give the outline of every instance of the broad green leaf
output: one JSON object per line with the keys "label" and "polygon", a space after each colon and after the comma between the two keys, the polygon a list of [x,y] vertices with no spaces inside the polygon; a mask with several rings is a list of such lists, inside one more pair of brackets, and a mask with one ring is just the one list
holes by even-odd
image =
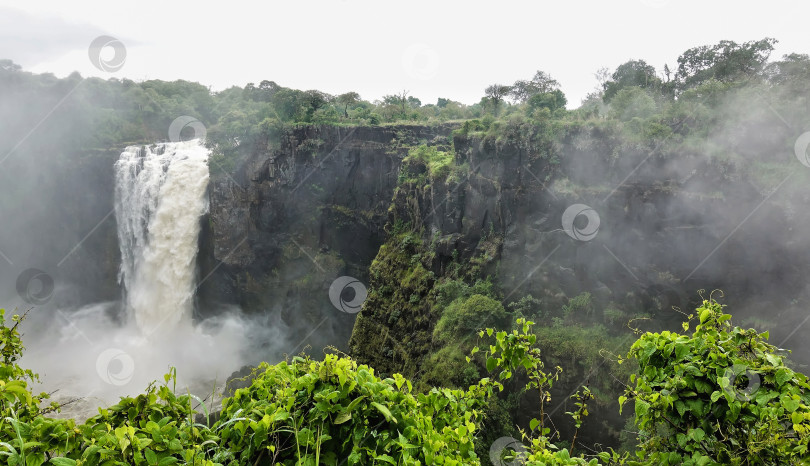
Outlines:
{"label": "broad green leaf", "polygon": [[392,422],[396,424],[398,422],[397,421],[393,416],[388,408],[381,404],[377,402],[372,402],[371,405],[373,406],[379,411],[383,414],[387,421]]}
{"label": "broad green leaf", "polygon": [[350,402],[346,409],[346,410],[350,412],[354,410],[359,403],[363,401],[366,397],[365,395],[361,395],[353,400],[354,401]]}
{"label": "broad green leaf", "polygon": [[396,460],[392,457],[388,455],[383,454],[383,455],[374,456],[374,460],[384,461],[390,464],[395,465],[397,464]]}
{"label": "broad green leaf", "polygon": [[491,357],[487,359],[486,363],[486,367],[488,372],[492,372],[496,367],[497,365],[497,361],[495,358]]}
{"label": "broad green leaf", "polygon": [[786,409],[786,411],[791,413],[797,410],[800,404],[800,400],[795,400],[787,396],[783,396],[780,400],[781,405]]}
{"label": "broad green leaf", "polygon": [[678,344],[675,344],[674,353],[675,351],[676,360],[682,360],[685,355],[689,353],[690,349],[688,345],[680,343],[676,343]]}
{"label": "broad green leaf", "polygon": [[649,409],[649,404],[645,401],[640,399],[636,399],[635,408],[635,412],[636,416],[640,418],[645,416],[647,413]]}
{"label": "broad green leaf", "polygon": [[786,382],[792,378],[792,373],[787,369],[783,368],[778,370],[777,371],[775,377],[778,386],[782,386]]}
{"label": "broad green leaf", "polygon": [[75,466],[77,462],[73,459],[63,457],[59,457],[57,458],[51,458],[51,459],[48,464],[51,464],[57,466]]}
{"label": "broad green leaf", "polygon": [[689,431],[688,436],[694,440],[698,442],[702,441],[705,437],[705,433],[702,429],[698,428],[696,428]]}
{"label": "broad green leaf", "polygon": [[147,461],[150,465],[157,465],[158,463],[158,459],[156,453],[150,449],[146,449],[144,452],[144,455]]}
{"label": "broad green leaf", "polygon": [[533,431],[538,427],[540,423],[539,420],[533,418],[530,422],[530,430]]}

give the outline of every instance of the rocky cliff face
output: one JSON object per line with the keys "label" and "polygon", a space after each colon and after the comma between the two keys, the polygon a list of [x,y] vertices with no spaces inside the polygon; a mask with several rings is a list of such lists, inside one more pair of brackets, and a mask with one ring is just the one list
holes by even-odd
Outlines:
{"label": "rocky cliff face", "polygon": [[[644,330],[679,329],[684,316],[672,307],[689,312],[700,298],[696,290],[724,290],[738,323],[770,329],[780,342],[801,322],[810,295],[801,278],[809,271],[808,242],[801,233],[808,220],[796,214],[808,197],[799,184],[778,184],[781,179],[763,180],[754,167],[715,160],[700,153],[666,152],[624,141],[597,128],[577,128],[551,141],[530,132],[503,136],[457,135],[454,140],[454,154],[461,173],[453,178],[401,183],[394,195],[388,219],[388,238],[371,267],[369,298],[358,318],[350,342],[351,355],[384,373],[401,372],[414,378],[463,384],[463,379],[444,379],[431,366],[462,371],[463,358],[445,350],[462,342],[437,341],[433,331],[441,315],[441,287],[453,278],[470,283],[489,276],[499,290],[501,302],[507,309],[531,318],[562,339],[544,341],[547,366],[562,365],[567,372],[554,391],[554,411],[562,414],[570,393],[586,382],[605,395],[621,391],[621,384],[611,377],[611,355],[618,354],[636,338],[626,325]],[[586,332],[579,343],[568,340],[554,328],[583,328],[600,325],[616,347],[583,348]],[[614,418],[618,410],[614,396],[605,396],[592,407],[598,419]],[[606,440],[603,430],[622,423],[586,426],[595,438]],[[806,360],[802,341],[793,339],[791,345]],[[514,306],[527,295],[532,297],[531,305]],[[402,234],[395,226],[404,224],[411,235]],[[537,409],[530,402],[516,413]],[[420,167],[405,167],[413,173]]]}
{"label": "rocky cliff face", "polygon": [[[670,153],[629,143],[603,127],[576,127],[553,139],[528,131],[507,131],[496,137],[470,132],[452,136],[453,125],[438,126],[336,127],[300,127],[255,148],[235,173],[215,175],[209,187],[210,214],[204,218],[201,240],[199,306],[202,315],[222,312],[222,305],[234,304],[307,333],[320,324],[321,343],[346,345],[355,317],[337,310],[328,299],[328,287],[336,277],[349,274],[369,286],[369,298],[350,345],[357,356],[385,371],[403,369],[391,356],[393,340],[416,368],[434,348],[430,334],[439,316],[431,313],[430,289],[457,264],[465,265],[456,275],[469,282],[491,276],[506,305],[530,293],[550,315],[584,291],[591,292],[593,302],[588,321],[608,324],[647,312],[660,319],[680,320],[671,305],[687,308],[699,289],[723,288],[738,319],[776,327],[775,339],[802,321],[808,253],[803,210],[808,195],[789,181],[781,186],[782,174],[713,159],[700,153]],[[121,294],[116,279],[119,261],[112,202],[116,151],[89,155],[58,180],[42,178],[38,195],[70,202],[71,208],[36,217],[28,223],[26,242],[40,245],[13,262],[43,269],[56,277],[57,283],[77,285],[78,295],[54,295],[67,304],[117,299]],[[380,246],[397,241],[397,221],[420,234],[422,245],[408,252],[406,270],[416,253],[432,278],[410,290],[423,312],[408,317],[409,309],[376,292],[385,286],[404,289],[399,276],[370,277],[369,268],[376,257],[383,265],[387,250]],[[412,175],[404,176],[400,165],[410,146],[429,144],[453,152],[455,169],[450,177],[417,181],[419,166],[408,167]],[[597,214],[599,226],[594,237],[584,241],[566,234],[562,222],[563,213],[573,204],[586,204]],[[781,135],[772,135],[745,156],[755,159],[778,145]],[[590,219],[579,214],[572,228],[587,229]],[[47,225],[37,226],[35,219],[48,217]],[[762,305],[776,311],[762,315]],[[55,224],[66,234],[53,234]]]}
{"label": "rocky cliff face", "polygon": [[366,282],[368,268],[385,238],[386,214],[396,187],[399,166],[409,147],[421,143],[447,146],[452,126],[326,127],[309,126],[283,133],[279,141],[272,141],[257,148],[232,176],[222,174],[213,178],[210,187],[210,213],[204,222],[201,255],[201,277],[207,277],[200,290],[203,312],[216,313],[221,303],[238,304],[249,313],[280,319],[300,341],[316,327],[320,328],[307,343],[345,346],[355,316],[338,311],[330,302],[327,289],[337,277],[349,275]]}

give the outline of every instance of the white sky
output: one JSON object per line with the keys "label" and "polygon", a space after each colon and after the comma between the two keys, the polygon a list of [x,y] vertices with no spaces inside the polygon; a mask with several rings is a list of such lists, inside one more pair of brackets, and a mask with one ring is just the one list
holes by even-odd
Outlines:
{"label": "white sky", "polygon": [[[630,59],[643,59],[660,70],[666,62],[674,69],[677,57],[686,49],[727,39],[742,42],[773,36],[780,41],[771,59],[793,52],[810,53],[810,2],[799,0],[765,2],[685,0],[500,1],[496,2],[343,0],[185,2],[143,0],[124,3],[94,0],[77,2],[0,0],[0,58],[10,58],[28,70],[65,76],[75,70],[86,76],[196,81],[218,90],[268,79],[287,87],[320,90],[335,94],[353,90],[369,101],[404,90],[430,104],[440,96],[470,104],[478,101],[487,85],[530,78],[540,68],[559,80],[573,108],[596,86],[595,71],[601,67],[613,68]],[[119,39],[126,47],[126,63],[115,73],[102,72],[92,65],[88,56],[89,43],[103,33]]]}

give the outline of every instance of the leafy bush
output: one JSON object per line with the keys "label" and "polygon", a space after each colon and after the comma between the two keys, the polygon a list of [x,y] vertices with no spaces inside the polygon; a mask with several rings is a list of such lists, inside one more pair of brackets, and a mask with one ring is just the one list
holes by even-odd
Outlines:
{"label": "leafy bush", "polygon": [[546,108],[553,112],[558,109],[564,108],[567,103],[567,99],[561,90],[557,89],[552,91],[536,94],[529,98],[527,103],[529,111],[533,111],[542,108]]}
{"label": "leafy bush", "polygon": [[639,87],[631,87],[620,90],[611,101],[609,113],[613,117],[623,121],[628,121],[636,117],[643,119],[651,117],[657,110],[656,102],[645,90]]}
{"label": "leafy bush", "polygon": [[581,320],[584,318],[591,318],[594,313],[591,294],[588,292],[584,292],[568,300],[568,304],[563,306],[563,312],[566,319]]}
{"label": "leafy bush", "polygon": [[454,154],[447,152],[439,151],[436,147],[424,145],[411,149],[405,161],[411,164],[419,164],[425,166],[430,179],[445,179],[449,175],[454,162]]}
{"label": "leafy bush", "polygon": [[477,464],[472,442],[485,400],[493,385],[485,380],[467,391],[440,389],[417,395],[411,393],[411,382],[398,374],[381,381],[368,366],[359,366],[350,359],[328,354],[321,362],[297,357],[290,363],[283,362],[274,366],[262,364],[259,369],[264,371],[249,388],[241,389],[223,403],[221,426],[222,446],[235,454],[231,464],[255,464],[263,458],[272,460],[272,464],[318,464],[336,465],[347,459],[348,465],[386,463],[394,464]]}
{"label": "leafy bush", "polygon": [[702,304],[682,327],[688,331],[691,320],[698,319],[695,329],[690,336],[670,332],[646,333],[632,346],[628,356],[637,359],[639,366],[638,374],[631,379],[635,384],[620,400],[620,405],[630,398],[635,401],[636,424],[640,430],[641,456],[656,464],[797,464],[808,459],[808,442],[810,438],[810,388],[806,376],[787,368],[783,356],[776,354],[777,348],[767,343],[768,333],[731,326],[731,316],[723,313],[723,306],[712,300],[704,300]]}
{"label": "leafy bush", "polygon": [[[546,427],[545,405],[551,400],[550,391],[562,371],[558,365],[553,372],[545,372],[540,350],[535,347],[537,336],[530,332],[533,322],[520,318],[516,322],[518,328],[508,332],[502,331],[496,332],[492,327],[478,333],[480,337],[494,337],[486,353],[486,368],[488,372],[497,372],[499,381],[511,379],[514,373],[519,370],[525,371],[529,380],[524,389],[536,389],[540,403],[540,417],[530,420],[530,433],[522,432],[524,439],[529,439],[530,447],[527,452],[510,451],[505,459],[518,461],[522,464],[535,466],[546,465],[597,465],[599,461],[595,458],[589,461],[582,457],[572,457],[570,451],[559,447],[549,440],[558,433],[552,433],[551,427]],[[588,414],[586,401],[590,398],[590,393],[586,386],[583,391],[576,394],[578,409],[572,413],[566,413],[573,417],[576,423],[576,429],[580,428],[584,418]],[[479,347],[474,347],[471,352],[471,357],[479,352]],[[570,446],[572,451],[576,438],[576,432]]]}
{"label": "leafy bush", "polygon": [[447,345],[438,351],[430,355],[424,365],[425,371],[421,381],[431,386],[452,387],[457,387],[464,388],[475,384],[481,378],[478,369],[473,365],[467,363],[465,359],[465,354],[458,346],[452,345]]}
{"label": "leafy bush", "polygon": [[487,296],[475,294],[467,298],[459,298],[452,302],[444,311],[434,329],[434,337],[440,340],[449,341],[455,338],[466,338],[474,335],[475,331],[487,326],[494,326],[501,328],[505,326],[507,314],[501,303]]}

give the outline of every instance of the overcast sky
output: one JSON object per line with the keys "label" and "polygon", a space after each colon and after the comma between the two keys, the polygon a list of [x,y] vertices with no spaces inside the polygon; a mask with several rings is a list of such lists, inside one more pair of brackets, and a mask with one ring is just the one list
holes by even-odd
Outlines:
{"label": "overcast sky", "polygon": [[[320,90],[334,94],[355,90],[367,101],[404,90],[426,103],[434,103],[439,96],[472,104],[479,100],[486,85],[530,78],[538,68],[556,77],[574,108],[597,84],[594,74],[601,67],[613,68],[630,59],[643,59],[660,70],[668,63],[672,69],[678,57],[685,49],[726,39],[742,42],[771,36],[779,40],[772,59],[791,52],[810,53],[810,1],[788,0],[770,2],[685,0],[500,1],[495,2],[342,0],[187,2],[143,0],[135,2],[87,1],[0,1],[0,58],[10,58],[30,71],[66,75],[75,70],[84,76],[197,81],[217,90],[267,79],[287,87]],[[104,72],[90,63],[88,45],[100,35],[110,35],[124,45],[127,57],[116,72]],[[113,49],[102,50],[102,60],[113,60]]]}

